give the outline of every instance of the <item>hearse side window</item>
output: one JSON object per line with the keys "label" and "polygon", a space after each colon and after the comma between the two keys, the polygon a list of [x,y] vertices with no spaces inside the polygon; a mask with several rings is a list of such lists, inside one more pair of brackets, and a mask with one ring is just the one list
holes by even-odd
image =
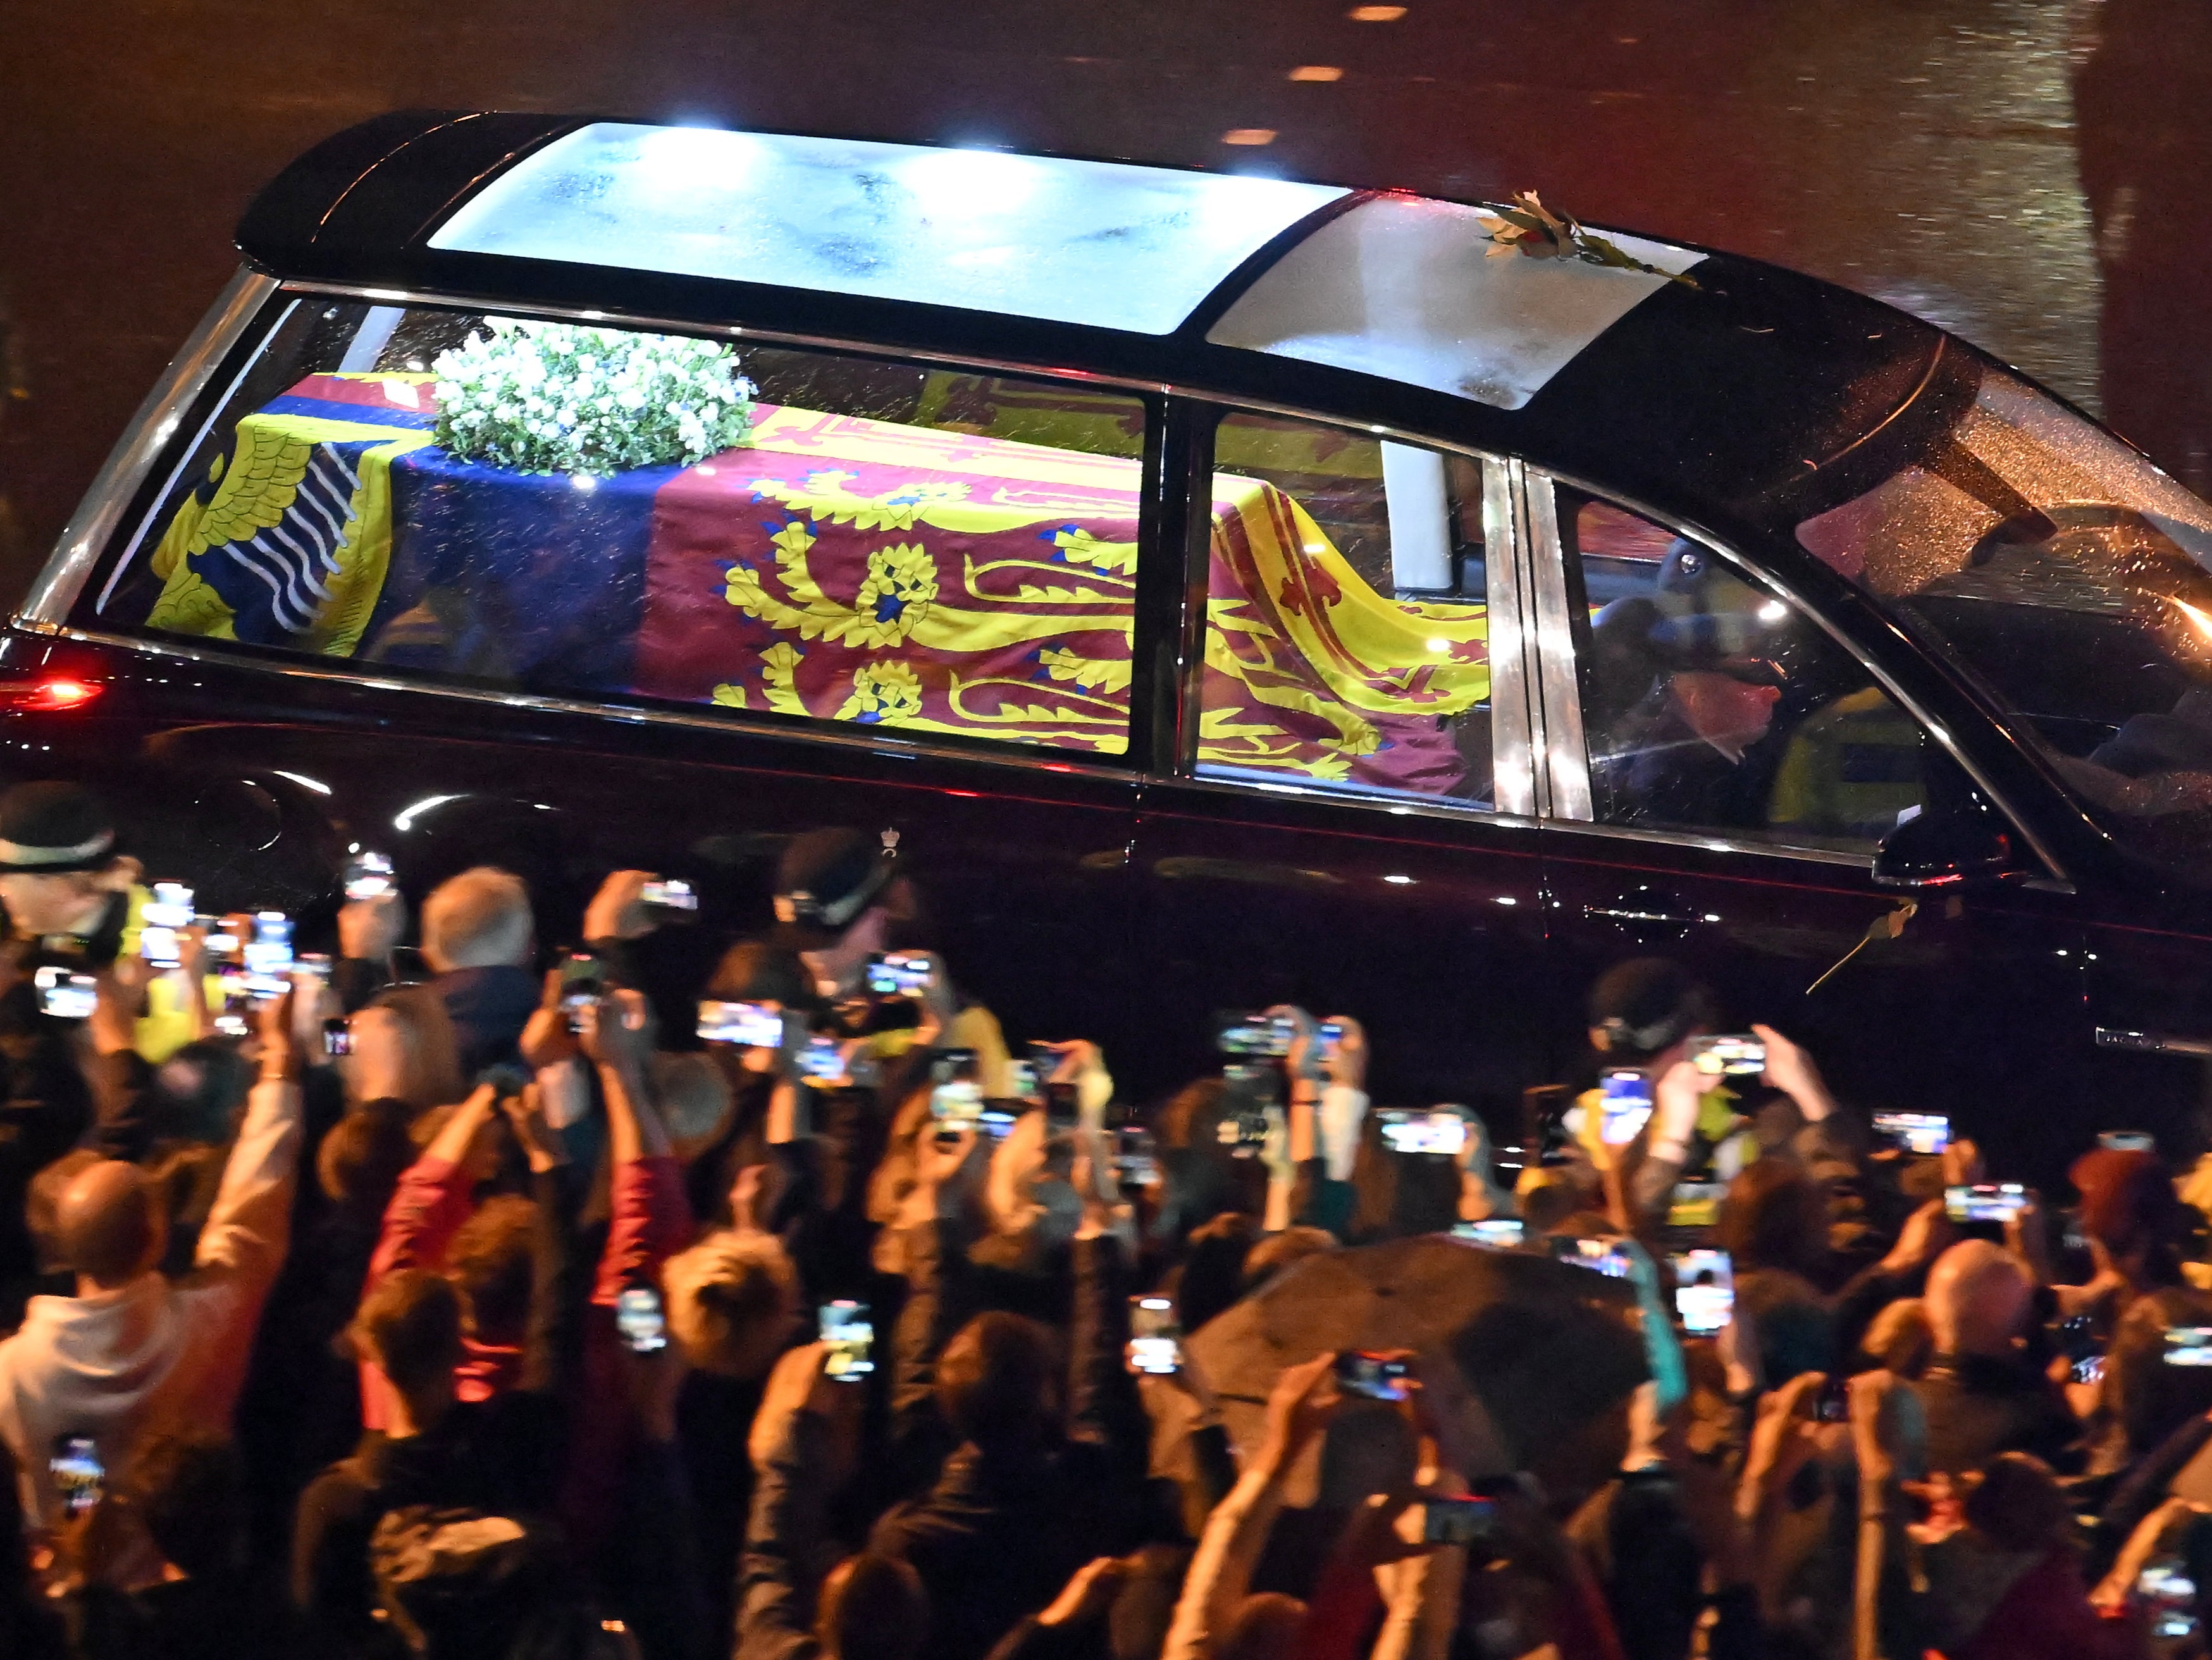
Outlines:
{"label": "hearse side window", "polygon": [[1337,787],[1361,793],[1455,800],[1474,809],[1493,806],[1486,581],[1481,461],[1287,417],[1234,412],[1217,427],[1212,535],[1197,765],[1200,775]]}
{"label": "hearse side window", "polygon": [[295,301],[192,454],[100,606],[106,623],[551,696],[693,704],[1107,756],[1126,751],[1146,405],[1088,387],[819,352],[308,297]]}
{"label": "hearse side window", "polygon": [[1794,606],[1741,580],[1707,548],[1615,505],[1555,485],[1558,519],[1577,624],[1577,666],[1595,818],[1602,824],[1687,830],[1808,848],[1870,853],[1881,838],[1923,805],[1926,757],[1921,732],[1851,655]]}

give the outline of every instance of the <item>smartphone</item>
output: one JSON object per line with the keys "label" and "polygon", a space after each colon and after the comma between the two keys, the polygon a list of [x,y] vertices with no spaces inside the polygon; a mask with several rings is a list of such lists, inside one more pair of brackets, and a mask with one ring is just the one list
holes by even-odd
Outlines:
{"label": "smartphone", "polygon": [[1493,1219],[1482,1221],[1455,1225],[1451,1231],[1451,1236],[1496,1249],[1516,1249],[1522,1245],[1525,1237],[1524,1223],[1518,1219]]}
{"label": "smartphone", "polygon": [[1057,1135],[1070,1133],[1077,1128],[1080,1118],[1080,1105],[1075,1085],[1067,1083],[1051,1083],[1044,1085],[1042,1091],[1048,1131]]}
{"label": "smartphone", "polygon": [[1288,1017],[1272,1017],[1261,1012],[1236,1012],[1222,1016],[1217,1042],[1221,1054],[1240,1057],[1279,1058],[1287,1055],[1294,1036],[1294,1025]]}
{"label": "smartphone", "polygon": [[1686,1055],[1698,1070],[1711,1076],[1753,1076],[1765,1073],[1766,1048],[1763,1041],[1747,1033],[1692,1037],[1688,1043]]}
{"label": "smartphone", "polygon": [[181,963],[179,932],[191,927],[194,917],[194,890],[181,884],[164,881],[152,884],[151,897],[142,909],[141,951],[147,962],[158,967],[173,968]]}
{"label": "smartphone", "polygon": [[702,1000],[698,1004],[696,1034],[702,1041],[728,1043],[748,1048],[775,1049],[782,1045],[784,1025],[781,1010],[757,1002]]}
{"label": "smartphone", "polygon": [[1971,1186],[1953,1186],[1946,1188],[1946,1215],[1953,1222],[2006,1222],[2014,1218],[2028,1202],[2022,1183],[1982,1183]]}
{"label": "smartphone", "polygon": [[1226,1116],[1218,1122],[1216,1134],[1218,1143],[1229,1150],[1232,1158],[1247,1158],[1257,1156],[1267,1142],[1271,1127],[1265,1110],[1243,1110]]}
{"label": "smartphone", "polygon": [[1679,1229],[1711,1228],[1717,1224],[1720,1204],[1726,1196],[1727,1186],[1719,1183],[1678,1183],[1670,1195],[1668,1226]]}
{"label": "smartphone", "polygon": [[1467,1121],[1454,1112],[1419,1112],[1393,1109],[1381,1110],[1377,1116],[1382,1140],[1391,1151],[1401,1153],[1424,1153],[1458,1156],[1467,1146]]}
{"label": "smartphone", "polygon": [[2197,1609],[2197,1590],[2185,1560],[2178,1555],[2166,1555],[2154,1560],[2141,1571],[2136,1586],[2136,1596],[2143,1607],[2150,1635],[2168,1641],[2192,1637],[2199,1628]]}
{"label": "smartphone", "polygon": [[1850,1421],[1850,1380],[1847,1376],[1838,1373],[1831,1375],[1817,1395],[1814,1408],[1814,1421],[1825,1424],[1842,1424]]}
{"label": "smartphone", "polygon": [[1359,1351],[1348,1351],[1338,1354],[1334,1367],[1336,1383],[1341,1391],[1371,1399],[1395,1402],[1406,1401],[1411,1393],[1407,1382],[1410,1363],[1403,1358]]}
{"label": "smartphone", "polygon": [[306,975],[325,987],[331,983],[332,970],[332,958],[326,953],[306,953],[295,957],[293,966],[295,975]]}
{"label": "smartphone", "polygon": [[1949,1121],[1945,1115],[1900,1112],[1875,1112],[1871,1118],[1874,1132],[1899,1151],[1915,1156],[1935,1156],[1945,1152],[1949,1141]]}
{"label": "smartphone", "polygon": [[986,1105],[978,1115],[978,1128],[994,1141],[1003,1140],[1011,1131],[1019,1115],[1006,1110]]}
{"label": "smartphone", "polygon": [[643,885],[640,895],[641,902],[647,906],[669,910],[696,912],[700,906],[697,897],[689,882],[672,879],[650,881]]}
{"label": "smartphone", "polygon": [[1494,1535],[1498,1526],[1498,1509],[1494,1500],[1480,1498],[1429,1499],[1423,1507],[1422,1537],[1425,1543],[1464,1547],[1485,1542]]}
{"label": "smartphone", "polygon": [[1601,1140],[1609,1146],[1622,1146],[1632,1141],[1648,1122],[1653,1110],[1653,1098],[1649,1082],[1641,1072],[1622,1070],[1606,1074],[1600,1101]]}
{"label": "smartphone", "polygon": [[933,1082],[939,1084],[955,1081],[978,1081],[979,1066],[976,1052],[971,1049],[945,1049],[939,1051],[932,1061],[932,1076]]}
{"label": "smartphone", "polygon": [[2164,1333],[2164,1360],[2169,1365],[2198,1367],[2212,1366],[2212,1327],[2169,1327]]}
{"label": "smartphone", "polygon": [[870,1353],[873,1336],[868,1304],[848,1300],[838,1300],[822,1304],[819,1310],[819,1333],[827,1350],[824,1363],[824,1374],[836,1382],[858,1383],[874,1369]]}
{"label": "smartphone", "polygon": [[292,945],[293,923],[283,911],[256,912],[248,923],[241,919],[240,959],[244,969],[246,990],[252,1001],[264,1002],[275,1000],[289,990],[295,960]]}
{"label": "smartphone", "polygon": [[2098,1139],[2100,1146],[2112,1151],[2151,1152],[2155,1151],[2155,1140],[2153,1133],[2130,1130],[2118,1130],[2100,1133]]}
{"label": "smartphone", "polygon": [[94,976],[55,965],[38,967],[33,977],[42,1013],[59,1018],[82,1020],[91,1017],[97,1000]]}
{"label": "smartphone", "polygon": [[210,959],[219,961],[235,958],[241,943],[239,933],[229,919],[201,915],[194,919],[195,924],[204,931],[204,948]]}
{"label": "smartphone", "polygon": [[1152,1131],[1139,1126],[1126,1126],[1115,1132],[1115,1164],[1118,1180],[1127,1185],[1149,1185],[1160,1179],[1156,1141]]}
{"label": "smartphone", "polygon": [[601,999],[605,989],[604,968],[596,952],[574,951],[564,958],[560,969],[561,1008],[566,1013],[571,1032],[580,1032],[582,1009]]}
{"label": "smartphone", "polygon": [[972,1079],[955,1079],[934,1086],[929,1101],[932,1115],[940,1133],[949,1134],[975,1131],[980,1126],[983,1100],[980,1084]]}
{"label": "smartphone", "polygon": [[1127,1347],[1127,1359],[1133,1371],[1154,1375],[1172,1375],[1182,1365],[1180,1322],[1172,1299],[1152,1296],[1133,1296],[1128,1299],[1131,1336]]}
{"label": "smartphone", "polygon": [[350,902],[374,900],[396,891],[392,862],[388,856],[373,851],[359,853],[349,860],[344,868],[343,879],[345,898]]}
{"label": "smartphone", "polygon": [[878,953],[868,958],[866,968],[866,985],[872,997],[917,999],[933,988],[936,965],[927,953]]}
{"label": "smartphone", "polygon": [[1009,1097],[1028,1099],[1037,1097],[1039,1091],[1036,1066],[1029,1060],[1013,1060],[1009,1061]]}
{"label": "smartphone", "polygon": [[57,1437],[49,1462],[50,1475],[63,1500],[68,1516],[79,1517],[96,1507],[104,1494],[105,1470],[93,1438],[75,1434],[65,1434]]}
{"label": "smartphone", "polygon": [[799,1053],[796,1060],[800,1078],[815,1084],[843,1084],[848,1075],[842,1044],[835,1038],[817,1037],[811,1039]]}
{"label": "smartphone", "polygon": [[1598,1238],[1571,1238],[1554,1237],[1551,1242],[1551,1252],[1554,1259],[1614,1278],[1627,1279],[1632,1277],[1632,1266],[1629,1258],[1614,1240]]}
{"label": "smartphone", "polygon": [[666,1347],[665,1323],[662,1300],[658,1291],[649,1286],[633,1286],[619,1292],[616,1303],[617,1329],[624,1347],[634,1353],[650,1353]]}
{"label": "smartphone", "polygon": [[1730,1322],[1733,1313],[1732,1262],[1727,1251],[1712,1249],[1694,1249],[1674,1255],[1672,1260],[1677,1282],[1676,1308],[1686,1332],[1692,1335],[1710,1335],[1719,1332]]}
{"label": "smartphone", "polygon": [[323,1026],[325,1055],[328,1057],[338,1057],[351,1055],[352,1049],[349,1020],[343,1016],[325,1020]]}
{"label": "smartphone", "polygon": [[1316,1037],[1319,1058],[1325,1062],[1334,1059],[1340,1049],[1343,1033],[1343,1027],[1341,1022],[1328,1021],[1320,1024],[1316,1030]]}

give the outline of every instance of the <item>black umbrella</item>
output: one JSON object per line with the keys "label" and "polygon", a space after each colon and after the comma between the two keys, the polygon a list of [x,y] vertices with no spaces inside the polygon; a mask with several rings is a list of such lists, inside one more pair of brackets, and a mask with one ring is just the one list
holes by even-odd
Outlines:
{"label": "black umbrella", "polygon": [[1231,1439],[1242,1449],[1257,1444],[1263,1404],[1283,1370],[1326,1351],[1409,1349],[1421,1355],[1425,1371],[1449,1365],[1468,1389],[1431,1389],[1430,1408],[1453,1414],[1464,1445],[1499,1445],[1511,1468],[1528,1468],[1626,1399],[1649,1376],[1632,1284],[1537,1256],[1492,1250],[1433,1234],[1306,1258],[1191,1335],[1186,1347],[1218,1399]]}

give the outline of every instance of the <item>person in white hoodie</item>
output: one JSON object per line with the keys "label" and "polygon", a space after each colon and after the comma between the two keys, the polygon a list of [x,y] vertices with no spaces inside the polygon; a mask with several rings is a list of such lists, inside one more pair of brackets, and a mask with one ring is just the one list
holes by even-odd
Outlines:
{"label": "person in white hoodie", "polygon": [[[0,1344],[0,1433],[16,1461],[27,1532],[50,1538],[67,1518],[64,1497],[49,1468],[57,1450],[72,1438],[89,1438],[105,1470],[124,1469],[148,1432],[171,1428],[228,1430],[264,1301],[284,1258],[302,1136],[300,1048],[293,1035],[289,994],[263,1006],[260,1071],[214,1205],[199,1237],[192,1274],[173,1282],[156,1269],[167,1243],[167,1219],[156,1194],[135,1165],[111,1159],[87,1166],[63,1190],[57,1218],[58,1241],[76,1279],[76,1295],[34,1297],[21,1329]],[[159,1575],[159,1556],[142,1540],[124,1553],[118,1580],[127,1590]]]}

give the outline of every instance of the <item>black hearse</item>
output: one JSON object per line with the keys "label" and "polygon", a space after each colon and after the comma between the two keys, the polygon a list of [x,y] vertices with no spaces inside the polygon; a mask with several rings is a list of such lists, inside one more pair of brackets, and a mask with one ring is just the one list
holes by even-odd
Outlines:
{"label": "black hearse", "polygon": [[2008,1156],[2046,1171],[2093,1122],[2140,1121],[2185,1152],[2212,1040],[2212,511],[2080,413],[1942,330],[1853,293],[1734,256],[1400,193],[987,151],[493,113],[390,115],[330,139],[279,176],[240,226],[245,265],[127,430],[1,645],[8,775],[84,776],[128,806],[152,866],[222,903],[326,906],[349,848],[388,851],[412,885],[487,857],[532,876],[554,943],[596,875],[618,862],[690,878],[708,898],[701,939],[760,923],[781,839],[823,823],[892,829],[929,881],[948,958],[1018,1037],[1095,1036],[1132,1091],[1165,1086],[1206,1064],[1211,1012],[1289,1000],[1368,1022],[1382,1099],[1472,1101],[1507,1122],[1521,1088],[1577,1064],[1583,988],[1609,960],[1662,952],[1697,964],[1736,1012],[1797,1035],[1857,1103],[1951,1111]]}

